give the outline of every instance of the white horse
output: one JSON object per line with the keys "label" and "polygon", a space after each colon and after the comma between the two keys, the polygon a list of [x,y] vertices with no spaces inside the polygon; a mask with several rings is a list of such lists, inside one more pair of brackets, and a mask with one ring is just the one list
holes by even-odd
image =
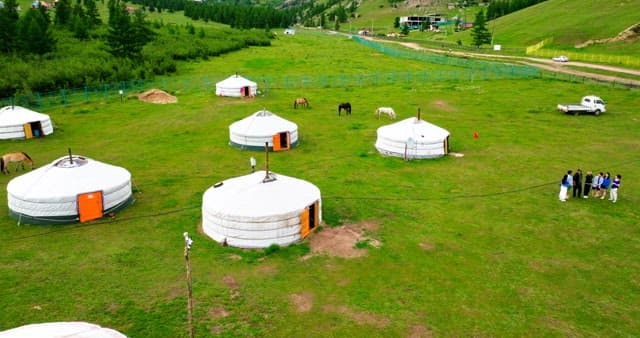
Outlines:
{"label": "white horse", "polygon": [[377,108],[375,112],[379,120],[381,114],[387,114],[390,119],[394,119],[396,118],[396,114],[392,107],[380,107],[378,108]]}

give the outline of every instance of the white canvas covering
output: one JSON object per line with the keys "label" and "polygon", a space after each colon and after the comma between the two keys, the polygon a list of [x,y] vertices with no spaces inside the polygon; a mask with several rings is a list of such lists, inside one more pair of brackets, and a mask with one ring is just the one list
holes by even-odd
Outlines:
{"label": "white canvas covering", "polygon": [[12,179],[7,186],[8,204],[11,215],[28,223],[34,220],[38,223],[71,223],[79,220],[77,204],[77,195],[86,193],[102,191],[103,199],[103,209],[106,211],[118,209],[132,200],[131,175],[126,169],[96,161],[92,159],[73,154],[73,163],[68,156],[57,159],[49,164]]}
{"label": "white canvas covering", "polygon": [[265,171],[259,171],[249,175],[228,179],[209,188],[203,196],[202,215],[202,224],[204,233],[218,242],[226,241],[228,245],[243,248],[264,248],[273,244],[286,245],[299,241],[301,237],[301,220],[300,216],[304,209],[318,201],[318,225],[321,219],[321,198],[320,191],[315,185],[303,180],[273,173],[269,174],[276,180],[264,183]]}
{"label": "white canvas covering", "polygon": [[406,151],[406,157],[410,159],[415,159],[441,157],[447,153],[449,132],[442,128],[415,117],[413,117],[388,125],[377,128],[377,139],[375,146],[380,153],[387,155],[405,158]]}
{"label": "white canvas covering", "polygon": [[273,147],[273,135],[283,132],[289,132],[290,145],[295,146],[298,142],[298,128],[297,124],[280,117],[269,111],[263,109],[241,120],[235,122],[229,126],[230,138],[230,144],[240,148],[258,149],[263,150],[266,141],[270,149]]}
{"label": "white canvas covering", "polygon": [[53,126],[50,117],[46,114],[39,113],[20,106],[6,106],[0,109],[0,139],[10,139],[25,138],[24,124],[28,123],[37,122],[41,122],[42,131],[45,136],[53,133]]}
{"label": "white canvas covering", "polygon": [[[221,81],[216,84],[216,95],[219,96],[239,97],[246,96],[255,96],[257,93],[257,85],[256,83],[236,74],[231,76],[226,79]],[[247,88],[250,89],[248,93],[244,90]]]}
{"label": "white canvas covering", "polygon": [[99,326],[100,325],[84,322],[51,322],[49,323],[43,323],[26,325],[0,332],[0,338],[127,338],[124,334],[112,329]]}

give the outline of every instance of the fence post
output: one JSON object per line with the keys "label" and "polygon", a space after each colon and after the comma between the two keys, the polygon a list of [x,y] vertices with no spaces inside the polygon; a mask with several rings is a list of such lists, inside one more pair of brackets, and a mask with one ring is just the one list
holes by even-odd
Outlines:
{"label": "fence post", "polygon": [[61,89],[60,94],[61,92],[61,97],[63,105],[65,105],[66,107],[67,102],[65,94],[65,90],[63,89]]}

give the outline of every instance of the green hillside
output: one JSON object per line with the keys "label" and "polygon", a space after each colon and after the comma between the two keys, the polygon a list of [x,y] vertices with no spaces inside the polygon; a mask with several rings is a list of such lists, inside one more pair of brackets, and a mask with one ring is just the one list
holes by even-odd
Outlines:
{"label": "green hillside", "polygon": [[[572,47],[576,44],[590,40],[613,37],[632,25],[640,21],[640,0],[611,0],[606,2],[597,0],[549,0],[542,3],[500,18],[489,24],[489,28],[494,31],[494,42],[507,46],[521,47],[531,45],[547,38],[553,38],[555,44],[567,47]],[[454,42],[460,39],[464,42],[471,42],[470,30],[450,37],[446,40]]]}

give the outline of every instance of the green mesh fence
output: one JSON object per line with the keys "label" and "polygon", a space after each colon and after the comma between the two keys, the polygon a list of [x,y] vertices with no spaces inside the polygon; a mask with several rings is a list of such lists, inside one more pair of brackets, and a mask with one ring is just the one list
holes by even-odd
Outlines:
{"label": "green mesh fence", "polygon": [[[259,92],[266,93],[274,89],[329,88],[362,87],[390,85],[422,85],[440,82],[467,82],[491,80],[513,80],[535,78],[547,78],[564,81],[581,82],[592,81],[586,78],[541,71],[533,67],[478,60],[472,60],[427,53],[399,50],[360,38],[354,37],[357,42],[394,57],[428,62],[441,65],[455,66],[455,69],[434,70],[410,72],[404,71],[364,74],[323,74],[311,75],[243,76],[257,83]],[[215,84],[230,75],[217,74],[201,77],[168,77],[151,80],[135,80],[69,89],[65,89],[44,93],[33,93],[0,99],[0,106],[17,105],[33,109],[44,110],[58,106],[75,105],[99,101],[110,101],[123,99],[127,96],[153,88],[161,89],[170,93],[180,92],[184,93],[191,92],[209,93],[215,96]],[[625,86],[624,82],[612,85]]]}

